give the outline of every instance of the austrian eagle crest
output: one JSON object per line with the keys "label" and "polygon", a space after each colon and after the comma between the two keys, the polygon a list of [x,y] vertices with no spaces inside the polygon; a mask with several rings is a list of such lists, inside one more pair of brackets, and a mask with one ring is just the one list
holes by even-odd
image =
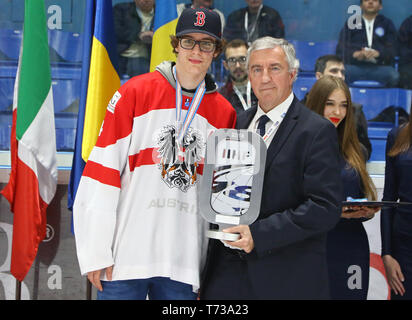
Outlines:
{"label": "austrian eagle crest", "polygon": [[175,187],[185,192],[192,186],[196,184],[197,180],[197,169],[202,158],[203,150],[205,146],[203,137],[199,130],[191,128],[189,128],[184,136],[181,144],[178,143],[178,133],[175,126],[171,125],[167,125],[160,130],[156,137],[156,143],[158,147],[158,152],[160,160],[158,166],[161,171],[161,179],[171,188]]}

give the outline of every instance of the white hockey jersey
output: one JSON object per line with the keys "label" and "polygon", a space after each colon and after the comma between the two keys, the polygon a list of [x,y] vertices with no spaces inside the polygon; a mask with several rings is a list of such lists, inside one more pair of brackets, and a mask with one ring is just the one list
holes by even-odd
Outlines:
{"label": "white hockey jersey", "polygon": [[[173,137],[176,119],[175,102],[175,85],[170,62],[164,62],[154,72],[132,78],[115,93],[109,104],[99,137],[85,167],[77,192],[73,210],[77,254],[82,274],[108,267],[113,265],[113,280],[139,279],[161,276],[192,285],[195,292],[199,286],[199,276],[206,253],[207,239],[204,234],[207,225],[198,212],[198,180],[202,172],[202,160],[208,135],[218,128],[233,128],[236,120],[235,112],[227,100],[217,93],[214,82],[206,82],[206,93],[185,137],[186,144],[184,149],[185,159],[192,159],[189,163],[175,161],[183,151],[175,149]],[[183,118],[194,95],[183,91]],[[103,274],[102,279],[107,280]]]}

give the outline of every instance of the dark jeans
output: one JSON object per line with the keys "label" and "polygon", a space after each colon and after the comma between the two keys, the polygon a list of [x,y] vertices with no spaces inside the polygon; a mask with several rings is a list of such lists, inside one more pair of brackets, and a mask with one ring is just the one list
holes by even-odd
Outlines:
{"label": "dark jeans", "polygon": [[149,72],[150,66],[150,60],[145,58],[128,58],[120,56],[119,57],[119,71],[121,75],[128,75],[130,78],[135,76]]}
{"label": "dark jeans", "polygon": [[346,73],[346,79],[348,83],[360,80],[370,80],[377,81],[384,84],[387,87],[397,87],[399,80],[399,74],[394,67],[390,66],[374,65],[345,65]]}
{"label": "dark jeans", "polygon": [[163,277],[155,277],[147,279],[119,280],[120,281],[102,281],[103,291],[97,291],[97,300],[145,300],[147,296],[151,300],[194,300],[197,298],[197,294],[192,291],[192,287],[191,285],[176,281]]}

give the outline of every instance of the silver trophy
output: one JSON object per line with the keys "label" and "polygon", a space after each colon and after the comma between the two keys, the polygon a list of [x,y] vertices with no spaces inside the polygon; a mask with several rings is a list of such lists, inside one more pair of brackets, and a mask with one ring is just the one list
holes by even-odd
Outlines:
{"label": "silver trophy", "polygon": [[203,175],[200,184],[200,212],[204,219],[211,223],[219,226],[219,230],[208,230],[206,234],[209,238],[224,240],[235,241],[239,239],[239,234],[234,234],[221,231],[228,227],[238,225],[250,225],[256,220],[259,214],[263,184],[267,147],[260,135],[247,130],[218,129],[207,140],[205,161]]}

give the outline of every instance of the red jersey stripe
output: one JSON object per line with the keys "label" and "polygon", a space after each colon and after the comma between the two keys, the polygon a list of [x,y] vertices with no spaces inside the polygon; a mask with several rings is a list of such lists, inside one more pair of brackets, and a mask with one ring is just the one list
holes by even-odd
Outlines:
{"label": "red jersey stripe", "polygon": [[82,176],[86,176],[105,184],[113,186],[119,188],[121,187],[119,171],[115,169],[109,168],[95,162],[89,160],[87,163]]}
{"label": "red jersey stripe", "polygon": [[[151,165],[160,163],[159,152],[158,154],[157,148],[147,148],[134,155],[130,155],[129,158],[129,167],[131,172],[133,172],[135,167],[136,168],[145,165]],[[204,161],[203,158],[197,168],[197,173],[201,175],[202,175],[203,171]]]}
{"label": "red jersey stripe", "polygon": [[154,165],[152,164],[160,163],[159,153],[157,152],[157,148],[146,148],[148,149],[141,150],[139,153],[132,155],[129,156],[129,167],[131,172],[133,172],[135,167],[139,167],[143,165]]}

